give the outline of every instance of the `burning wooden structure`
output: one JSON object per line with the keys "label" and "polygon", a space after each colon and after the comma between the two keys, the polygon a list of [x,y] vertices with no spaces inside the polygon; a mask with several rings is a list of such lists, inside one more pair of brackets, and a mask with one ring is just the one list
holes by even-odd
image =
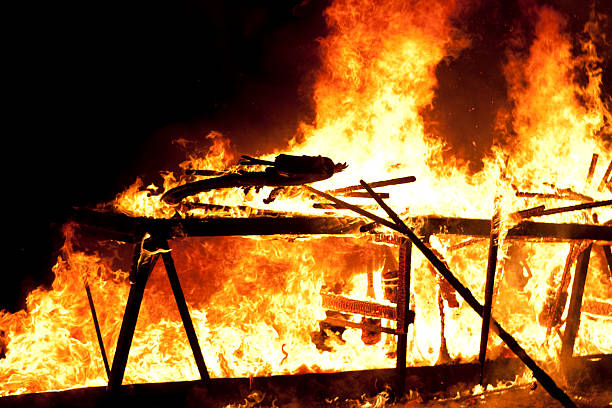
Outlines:
{"label": "burning wooden structure", "polygon": [[[396,395],[403,395],[406,385],[406,336],[408,325],[414,322],[414,311],[409,309],[411,256],[413,241],[420,250],[430,251],[425,255],[451,284],[488,323],[491,313],[491,296],[497,257],[489,255],[487,270],[487,293],[484,306],[477,302],[466,288],[456,280],[446,265],[424,244],[433,235],[457,235],[467,237],[473,242],[491,237],[490,251],[495,251],[497,233],[494,220],[454,218],[431,216],[410,218],[397,225],[398,217],[387,207],[395,223],[383,219],[319,191],[311,190],[370,219],[341,216],[264,216],[249,218],[221,218],[151,219],[76,208],[72,217],[81,233],[99,240],[113,240],[132,244],[134,249],[130,279],[132,283],[112,364],[108,362],[89,287],[86,287],[101,352],[108,376],[107,392],[111,395],[123,395],[120,390],[140,307],[149,275],[158,259],[162,259],[201,378],[201,383],[205,388],[212,384],[181,286],[169,243],[172,239],[189,237],[269,235],[302,236],[357,234],[369,239],[398,243],[399,269],[394,306],[353,299],[331,293],[322,293],[322,306],[328,310],[396,321],[396,329],[329,316],[324,322],[330,325],[358,328],[370,332],[384,332],[397,336],[396,367],[392,382]],[[590,251],[593,245],[608,249],[612,241],[612,227],[607,225],[566,224],[522,221],[507,231],[506,239],[519,241],[588,243],[578,256],[561,356],[568,376],[571,376],[574,342],[579,326],[583,291],[588,268]],[[556,398],[566,406],[573,406],[571,401],[497,322],[491,320],[494,329],[517,355],[533,370],[536,378]],[[394,229],[403,234],[407,232],[406,224],[419,226],[412,235],[408,232],[408,237],[377,234],[371,222]],[[480,361],[482,383],[487,339],[488,325],[483,325]],[[612,266],[608,257],[608,267],[612,274]],[[369,194],[377,195],[366,186]],[[385,204],[376,196],[379,202],[385,209]],[[391,378],[381,372],[382,378]]]}
{"label": "burning wooden structure", "polygon": [[[471,11],[468,2],[434,0],[435,15],[421,2],[336,1],[325,11],[331,34],[321,42],[322,69],[313,88],[317,120],[301,125],[281,157],[321,158],[318,175],[278,163],[270,156],[246,157],[248,165],[273,166],[265,171],[246,171],[222,133],[208,133],[209,151],[191,151],[180,172],[162,172],[163,184],[146,186],[136,182],[100,211],[75,209],[63,252],[55,266],[54,291],[33,291],[26,314],[0,314],[0,366],[3,382],[0,403],[29,405],[51,401],[70,406],[64,398],[90,396],[128,405],[142,397],[153,407],[156,399],[194,397],[192,405],[219,391],[215,404],[237,403],[253,389],[290,387],[301,397],[316,389],[318,399],[359,392],[379,392],[386,383],[399,398],[408,391],[442,388],[457,371],[471,385],[518,379],[493,374],[497,365],[519,366],[515,354],[545,391],[566,406],[577,405],[570,386],[579,371],[576,364],[609,366],[612,282],[611,174],[610,113],[601,93],[601,59],[597,54],[599,21],[594,10],[579,39],[570,37],[564,16],[548,6],[530,7],[528,21],[506,34],[520,50],[508,48],[498,71],[505,100],[483,142],[473,127],[459,135],[479,150],[474,169],[455,151],[452,137],[429,126],[434,120],[424,114],[437,102],[438,66],[468,49],[471,36],[454,22]],[[78,248],[76,234],[111,248],[105,253]],[[85,387],[54,395],[11,395]],[[150,383],[199,378],[196,382],[158,385]],[[173,296],[179,315],[171,316],[167,302]],[[164,268],[163,287],[152,270]],[[42,380],[32,378],[33,367],[40,367]],[[430,376],[422,387],[414,376]],[[261,402],[257,395],[245,405],[256,406]],[[381,182],[354,184],[363,177]],[[147,333],[139,338],[139,320]],[[472,99],[465,110],[478,110]],[[374,288],[374,273],[382,286]],[[315,188],[299,186],[316,181]],[[530,219],[545,216],[545,223]]]}

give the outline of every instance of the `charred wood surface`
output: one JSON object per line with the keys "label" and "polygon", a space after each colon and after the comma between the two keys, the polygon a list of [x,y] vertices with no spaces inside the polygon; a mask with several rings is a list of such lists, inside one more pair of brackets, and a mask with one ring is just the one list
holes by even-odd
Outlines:
{"label": "charred wood surface", "polygon": [[101,354],[108,380],[110,377],[110,367],[107,356],[100,327],[95,306],[89,285],[86,281],[85,288],[92,317]]}
{"label": "charred wood surface", "polygon": [[599,155],[597,153],[593,153],[592,155],[592,159],[590,163],[589,168],[586,179],[586,184],[587,186],[591,183],[594,173],[598,160]]}
{"label": "charred wood surface", "polygon": [[594,202],[570,206],[547,209],[543,206],[536,207],[531,209],[520,211],[517,214],[523,218],[551,215],[580,210],[595,208],[612,205],[612,200],[606,200],[604,201]]}
{"label": "charred wood surface", "polygon": [[229,173],[226,171],[211,170],[205,169],[186,169],[185,172],[186,175],[207,176],[207,177],[214,176],[219,176]]}
{"label": "charred wood surface", "polygon": [[484,242],[484,239],[480,238],[469,238],[458,243],[450,246],[448,248],[449,251],[454,251],[460,249],[477,244],[478,243]]}
{"label": "charred wood surface", "polygon": [[210,378],[193,324],[185,298],[171,253],[169,245],[167,241],[160,241],[160,249],[163,250],[161,255],[173,293],[189,343],[193,353],[197,368],[200,374],[204,386],[209,386]]}
{"label": "charred wood surface", "polygon": [[272,217],[226,218],[215,217],[205,218],[167,219],[158,219],[142,217],[131,217],[124,214],[108,213],[79,209],[73,212],[72,220],[91,233],[102,239],[110,239],[127,242],[134,242],[138,236],[142,236],[145,232],[163,239],[191,236],[235,236],[258,235],[278,235],[343,234],[359,232],[359,227],[367,223],[359,219],[351,217],[326,217],[322,216],[314,217],[303,216],[297,217]]}
{"label": "charred wood surface", "polygon": [[576,265],[575,274],[572,286],[572,290],[566,323],[562,341],[561,356],[561,362],[567,367],[567,363],[573,355],[574,346],[580,323],[580,319],[581,309],[586,279],[592,246],[590,244],[578,257]]}
{"label": "charred wood surface", "polygon": [[323,322],[333,326],[348,327],[352,328],[361,329],[365,331],[374,332],[382,332],[395,335],[396,331],[395,329],[367,323],[363,322],[355,322],[340,318],[334,317],[327,317]]}
{"label": "charred wood surface", "polygon": [[571,278],[571,267],[579,253],[582,243],[572,243],[568,254],[565,263],[560,282],[553,297],[547,302],[548,306],[545,306],[541,314],[541,320],[547,328],[546,336],[548,337],[552,331],[552,329],[562,324],[561,319],[564,310],[565,310],[568,294],[568,289]]}
{"label": "charred wood surface", "polygon": [[[158,219],[142,217],[133,217],[123,214],[96,211],[87,209],[75,209],[70,219],[82,227],[88,234],[92,234],[100,239],[109,239],[127,242],[134,242],[138,236],[142,236],[146,232],[161,238],[169,239],[188,236],[230,236],[253,235],[272,235],[345,234],[358,233],[360,227],[369,223],[359,218],[352,217],[314,216],[286,217],[214,218]],[[523,221],[508,231],[507,239],[547,239],[559,241],[588,239],[612,242],[612,227],[605,225],[564,224]],[[405,219],[406,224],[414,227],[417,234],[423,236],[439,234],[460,235],[488,238],[490,234],[490,219],[471,219],[452,217],[422,216]]]}
{"label": "charred wood surface", "polygon": [[[123,387],[120,394],[111,399],[107,394],[104,387],[93,387],[54,392],[18,395],[0,398],[0,407],[23,408],[39,407],[86,408],[95,407],[132,408],[141,406],[149,408],[164,407],[209,407],[220,408],[232,404],[245,404],[245,400],[255,391],[272,397],[265,406],[272,406],[272,399],[276,399],[276,406],[295,406],[298,400],[301,407],[334,407],[324,401],[336,398],[359,398],[362,394],[375,395],[384,390],[386,385],[394,382],[395,372],[394,368],[332,373],[316,373],[246,378],[216,378],[211,380],[211,386],[207,391],[199,381],[190,381],[138,384]],[[466,388],[473,387],[478,381],[478,364],[469,363],[464,364],[407,368],[406,389],[416,390],[425,395],[431,395],[448,389],[452,397],[451,387],[466,383]],[[516,374],[521,373],[520,362],[510,359],[503,359],[489,364],[488,368],[504,381],[514,380]],[[251,404],[253,408],[261,405]]]}
{"label": "charred wood surface", "polygon": [[[416,181],[416,177],[412,176],[403,177],[375,182],[370,183],[370,187],[374,188],[395,185],[410,183]],[[341,195],[345,193],[354,191],[363,190],[363,187],[360,185],[353,185],[328,191],[328,193]]]}
{"label": "charred wood surface", "polygon": [[322,301],[322,307],[326,309],[341,312],[349,313],[378,318],[383,318],[391,320],[397,320],[396,307],[372,302],[354,299],[343,296],[330,293],[321,293]]}
{"label": "charred wood surface", "polygon": [[[74,408],[106,407],[121,408],[131,408],[142,406],[149,408],[170,407],[200,408],[205,407],[223,407],[233,404],[245,406],[245,402],[254,391],[267,396],[263,406],[292,406],[315,407],[336,407],[328,402],[335,398],[359,398],[364,394],[372,396],[384,390],[386,384],[391,384],[395,377],[393,368],[332,373],[316,373],[247,378],[216,378],[211,380],[210,390],[202,389],[200,381],[189,381],[137,384],[122,388],[121,394],[110,399],[104,387],[90,387],[59,391],[8,396],[0,398],[0,407],[23,408],[47,408],[51,407]],[[478,383],[479,367],[477,363],[465,363],[435,366],[407,367],[405,389],[417,391],[424,398],[414,406],[429,406],[426,401],[436,396],[456,396],[458,389],[471,389]],[[612,356],[603,356],[573,358],[573,373],[577,380],[574,384],[588,390],[590,386],[604,387],[612,385]],[[487,363],[487,371],[495,381],[513,381],[523,371],[518,359],[499,359]],[[594,406],[587,403],[580,407]],[[478,398],[486,402],[486,396]],[[550,400],[550,406],[554,406],[554,401]],[[542,400],[543,405],[549,401]]]}
{"label": "charred wood surface", "polygon": [[497,267],[497,262],[500,234],[500,215],[499,208],[496,204],[497,209],[491,221],[490,243],[489,245],[488,260],[486,274],[485,289],[481,333],[479,355],[479,360],[481,367],[481,372],[480,383],[484,384],[484,366],[486,355],[492,311],[493,297],[493,292]]}
{"label": "charred wood surface", "polygon": [[591,197],[573,191],[569,189],[564,189],[554,193],[527,192],[516,192],[516,197],[528,198],[549,199],[567,200],[574,201],[592,202],[595,200]]}
{"label": "charred wood surface", "polygon": [[396,368],[397,372],[396,385],[396,391],[399,395],[403,395],[405,391],[406,365],[407,355],[407,339],[408,325],[414,322],[415,313],[410,310],[410,285],[411,271],[412,249],[412,243],[408,240],[404,238],[402,243],[399,248],[399,256],[398,262],[399,266],[398,275],[398,285],[396,290],[397,312],[398,317],[397,324],[397,330],[398,332],[396,350]]}
{"label": "charred wood surface", "polygon": [[[355,192],[349,192],[341,194],[340,195],[348,197],[359,198],[371,198],[367,192],[353,191]],[[389,193],[377,193],[380,195],[384,198],[388,199],[390,197]]]}
{"label": "charred wood surface", "polygon": [[134,262],[131,273],[135,280],[130,287],[127,303],[126,304],[119,335],[110,372],[108,385],[107,387],[110,394],[115,394],[119,392],[123,379],[139,313],[147,281],[158,259],[157,254],[146,257],[142,257],[143,253],[147,248],[142,248],[138,243],[135,246]]}

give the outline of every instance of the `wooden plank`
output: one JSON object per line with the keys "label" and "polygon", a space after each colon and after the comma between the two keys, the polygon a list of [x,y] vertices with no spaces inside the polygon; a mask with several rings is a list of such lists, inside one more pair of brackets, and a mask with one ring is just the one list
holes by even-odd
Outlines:
{"label": "wooden plank", "polygon": [[586,186],[588,187],[590,184],[592,180],[597,163],[599,155],[597,153],[593,153],[592,155],[592,159],[590,163],[589,168],[586,179]]}
{"label": "wooden plank", "polygon": [[517,213],[521,218],[537,217],[541,216],[557,214],[574,211],[601,207],[608,206],[612,206],[612,200],[606,200],[604,201],[586,203],[570,206],[547,209],[543,205],[538,207],[533,208],[526,210],[520,211]]}
{"label": "wooden plank", "polygon": [[572,357],[576,338],[580,323],[581,308],[584,290],[588,268],[592,246],[591,244],[578,256],[572,288],[565,328],[563,335],[561,352],[560,355],[562,364],[567,368]]}
{"label": "wooden plank", "polygon": [[[132,217],[122,214],[95,211],[86,209],[74,209],[71,219],[82,227],[86,233],[95,235],[101,239],[112,239],[125,242],[134,242],[146,232],[161,238],[168,239],[187,236],[228,236],[269,235],[348,234],[359,233],[359,228],[370,223],[354,217],[328,217],[322,216],[278,217],[225,218],[156,219],[141,217]],[[549,239],[554,241],[581,240],[587,239],[612,242],[612,225],[590,225],[523,221],[508,231],[507,239]],[[488,238],[490,234],[490,220],[432,216],[409,217],[404,221],[409,225],[419,225],[415,232],[420,236],[439,234],[461,235]]]}
{"label": "wooden plank", "polygon": [[[403,177],[375,182],[370,183],[370,186],[374,188],[394,185],[410,183],[416,181],[416,177],[412,176]],[[341,195],[345,193],[354,191],[363,190],[363,187],[360,185],[355,185],[327,191],[332,194],[339,194]]]}
{"label": "wooden plank", "polygon": [[186,302],[185,298],[170,250],[170,248],[167,241],[162,241],[159,249],[166,250],[161,254],[167,274],[177,305],[190,346],[192,350],[197,367],[204,385],[208,386],[210,382],[210,378],[193,324]]}
{"label": "wooden plank", "polygon": [[479,361],[481,369],[480,383],[484,385],[484,365],[486,358],[486,353],[488,341],[491,315],[492,309],[493,292],[497,267],[497,261],[500,233],[500,214],[498,205],[496,211],[491,221],[489,250],[486,274],[484,300],[484,304],[482,320],[479,356]]}
{"label": "wooden plank", "polygon": [[85,288],[95,329],[98,342],[101,353],[106,374],[107,374],[107,379],[110,379],[110,368],[100,328],[94,303],[89,284],[86,281]]}
{"label": "wooden plank", "polygon": [[399,268],[397,294],[397,312],[398,318],[397,323],[397,327],[396,366],[397,373],[396,384],[396,392],[399,398],[402,398],[405,392],[406,374],[407,344],[407,337],[408,325],[414,321],[414,313],[410,309],[410,279],[412,251],[412,243],[408,240],[404,238],[402,243],[399,248]]}

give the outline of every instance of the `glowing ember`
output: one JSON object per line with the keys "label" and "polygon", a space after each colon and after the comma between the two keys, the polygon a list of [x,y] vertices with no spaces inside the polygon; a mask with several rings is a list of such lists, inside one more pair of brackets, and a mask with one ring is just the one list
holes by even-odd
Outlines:
{"label": "glowing ember", "polygon": [[[327,155],[336,163],[348,161],[348,169],[314,186],[322,191],[356,184],[359,179],[374,181],[415,175],[416,182],[377,189],[390,194],[389,205],[404,215],[440,214],[468,218],[492,218],[495,197],[499,197],[505,229],[517,222],[514,212],[544,204],[548,209],[568,205],[568,195],[578,202],[610,199],[604,177],[612,152],[599,136],[608,129],[611,117],[600,96],[601,71],[590,69],[598,57],[590,40],[583,43],[583,58],[573,59],[563,16],[545,6],[537,10],[534,39],[527,55],[509,52],[505,72],[513,109],[499,114],[500,128],[513,128],[486,158],[483,169],[474,175],[457,162],[442,161],[443,137],[426,132],[422,110],[432,103],[436,89],[435,67],[469,45],[469,40],[450,23],[468,7],[457,1],[370,2],[337,0],[326,11],[331,34],[322,40],[323,66],[315,86],[316,118],[313,124],[302,124],[289,148],[263,158],[272,160],[276,154]],[[321,330],[319,321],[326,319],[320,296],[321,290],[384,302],[382,279],[393,246],[374,242],[364,236],[290,238],[284,237],[181,238],[169,243],[211,377],[233,377],[394,367],[395,336],[383,333],[376,345],[365,345],[360,330],[347,328],[340,336]],[[0,314],[0,351],[6,343],[6,357],[0,360],[0,396],[107,384],[83,284],[86,279],[91,287],[107,351],[111,362],[129,289],[128,274],[131,246],[109,242],[103,254],[114,253],[115,258],[74,248],[79,239],[68,225],[64,252],[53,269],[56,277],[51,291],[35,290],[28,296],[27,311]],[[561,344],[558,330],[548,330],[539,317],[561,282],[571,243],[518,242],[502,239],[493,314],[535,359],[556,362]],[[473,361],[478,354],[481,319],[444,287],[421,254],[414,252],[410,303],[416,317],[408,336],[408,364],[429,366],[441,360]],[[173,381],[200,378],[165,276],[157,265],[148,284],[126,370],[124,383]],[[143,190],[140,181],[116,198],[113,209],[126,215],[158,218],[223,216],[248,217],[265,210],[321,215],[309,194],[298,188],[289,188],[269,205],[262,204],[272,188],[245,192],[237,188],[205,192],[185,201],[212,206],[172,206],[159,200],[162,193],[195,177],[166,173],[163,189]],[[604,257],[596,245],[585,288],[585,310],[575,348],[577,354],[612,353],[612,317],[609,312],[612,284]],[[465,237],[433,236],[428,243],[441,254],[460,280],[482,301],[488,240],[454,248]],[[239,170],[238,157],[223,134],[209,134],[210,149],[182,163],[182,169]],[[601,222],[612,218],[609,206],[547,216],[546,222],[592,223],[595,210]],[[495,358],[508,352],[497,338],[490,338],[488,358]],[[576,69],[585,72],[588,79],[581,87],[573,76]],[[599,159],[587,183],[587,175],[593,152]],[[521,196],[516,191],[549,194],[548,198]],[[596,35],[596,21],[589,22],[587,33]],[[370,206],[372,202],[354,198],[352,202]],[[564,305],[561,320],[568,313]]]}

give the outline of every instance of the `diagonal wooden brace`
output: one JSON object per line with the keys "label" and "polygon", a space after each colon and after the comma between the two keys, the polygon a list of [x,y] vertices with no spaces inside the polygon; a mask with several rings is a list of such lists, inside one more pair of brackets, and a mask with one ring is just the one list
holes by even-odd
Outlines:
{"label": "diagonal wooden brace", "polygon": [[[425,244],[397,215],[394,211],[387,206],[382,199],[378,198],[371,188],[363,180],[361,183],[377,202],[387,213],[392,218],[393,222],[376,215],[338,199],[328,194],[306,185],[304,187],[310,191],[355,212],[392,229],[405,234],[430,262],[444,277],[474,311],[482,317],[483,313],[483,306],[473,295],[469,289],[462,284],[446,266]],[[491,319],[492,328],[504,342],[532,372],[534,376],[551,396],[559,401],[566,407],[576,407],[576,405],[566,393],[558,387],[552,378],[535,362],[509,333],[495,320]]]}
{"label": "diagonal wooden brace", "polygon": [[161,254],[165,267],[171,286],[189,343],[193,353],[195,361],[201,377],[202,382],[208,387],[210,378],[202,353],[185,298],[176,270],[169,246],[167,241],[162,241],[160,248],[166,251]]}
{"label": "diagonal wooden brace", "polygon": [[117,394],[122,383],[140,308],[148,279],[159,257],[162,257],[164,264],[192,351],[203,383],[208,386],[210,380],[191,318],[186,303],[185,299],[171,254],[167,240],[149,240],[146,234],[141,243],[135,243],[132,271],[129,276],[132,282],[124,315],[111,370],[107,389],[110,394]]}
{"label": "diagonal wooden brace", "polygon": [[107,389],[109,393],[114,394],[118,393],[123,380],[124,375],[136,325],[147,281],[158,259],[158,254],[154,254],[150,256],[144,256],[144,251],[150,250],[150,243],[140,243],[136,242],[135,245],[132,269],[130,275],[133,282],[131,285],[114,356],[109,378]]}

